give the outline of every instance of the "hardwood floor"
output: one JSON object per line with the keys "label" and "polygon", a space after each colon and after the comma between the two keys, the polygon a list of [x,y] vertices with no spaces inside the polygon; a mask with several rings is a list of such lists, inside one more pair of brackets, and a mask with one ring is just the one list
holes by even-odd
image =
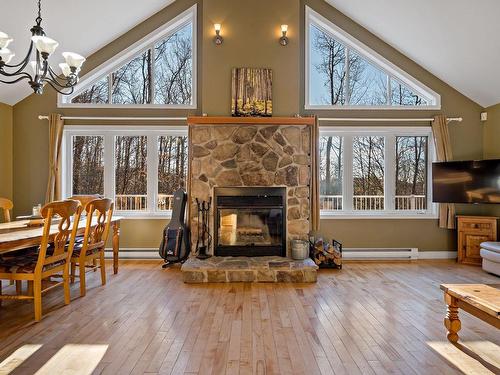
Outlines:
{"label": "hardwood floor", "polygon": [[71,368],[74,374],[168,374],[301,374],[469,374],[500,373],[500,331],[465,313],[461,314],[460,344],[456,347],[447,341],[443,321],[446,309],[439,283],[499,283],[500,279],[482,272],[480,268],[447,262],[391,263],[346,263],[343,270],[321,270],[317,284],[229,284],[183,285],[179,269],[162,270],[158,261],[122,261],[119,275],[113,275],[108,263],[108,285],[101,287],[99,273],[89,274],[87,297],[79,298],[78,283],[72,289],[72,304],[63,306],[63,289],[50,291],[43,300],[44,316],[40,323],[33,323],[33,308],[30,302],[7,301],[0,309],[0,374],[59,374]]}

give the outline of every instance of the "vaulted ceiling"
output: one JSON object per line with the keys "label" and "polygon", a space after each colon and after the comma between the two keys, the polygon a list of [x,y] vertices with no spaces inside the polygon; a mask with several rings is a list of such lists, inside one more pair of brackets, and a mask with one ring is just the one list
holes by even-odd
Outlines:
{"label": "vaulted ceiling", "polygon": [[498,20],[500,13],[500,1],[496,0],[422,0],[416,1],[402,0],[325,0],[330,4],[445,82],[484,107],[500,103],[500,24]]}
{"label": "vaulted ceiling", "polygon": [[[497,18],[500,13],[500,1],[496,0],[422,0],[418,1],[400,0],[326,0],[332,5],[444,81],[484,107],[500,102],[500,23]],[[57,40],[60,45],[54,57],[53,65],[61,61],[60,52],[69,50],[88,56],[175,0],[43,0],[43,17],[47,35]],[[15,39],[11,46],[17,54],[15,62],[26,51],[30,35],[29,28],[34,24],[36,0],[2,0],[3,17],[0,28]],[[27,84],[8,85],[0,84],[0,102],[15,104],[32,92]]]}

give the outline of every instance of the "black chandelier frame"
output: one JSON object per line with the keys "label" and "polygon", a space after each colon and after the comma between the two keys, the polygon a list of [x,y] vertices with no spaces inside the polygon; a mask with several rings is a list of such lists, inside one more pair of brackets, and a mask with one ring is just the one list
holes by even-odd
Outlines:
{"label": "black chandelier frame", "polygon": [[[10,81],[0,79],[0,83],[10,84],[14,84],[26,79],[36,94],[42,94],[44,85],[47,83],[57,92],[63,95],[70,95],[74,92],[74,88],[78,81],[77,67],[70,67],[70,73],[67,77],[62,74],[58,74],[53,70],[48,61],[49,53],[40,53],[35,47],[32,39],[28,51],[24,59],[17,64],[6,64],[0,56],[0,76],[16,78]],[[38,0],[38,14],[35,20],[36,24],[30,29],[32,36],[46,36],[44,29],[41,25],[42,21],[41,12],[41,0]],[[36,63],[35,71],[33,76],[24,70],[29,63],[34,48],[36,55],[35,61]],[[15,69],[11,72],[7,72],[4,68]]]}

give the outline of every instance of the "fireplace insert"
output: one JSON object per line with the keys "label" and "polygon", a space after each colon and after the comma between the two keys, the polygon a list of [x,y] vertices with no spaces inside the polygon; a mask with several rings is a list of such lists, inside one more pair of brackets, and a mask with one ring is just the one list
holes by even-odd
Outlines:
{"label": "fireplace insert", "polygon": [[285,226],[286,200],[286,187],[215,187],[214,192],[214,212],[215,216],[214,220],[215,226],[214,235],[214,255],[219,256],[266,256],[271,255],[286,256],[286,230]]}

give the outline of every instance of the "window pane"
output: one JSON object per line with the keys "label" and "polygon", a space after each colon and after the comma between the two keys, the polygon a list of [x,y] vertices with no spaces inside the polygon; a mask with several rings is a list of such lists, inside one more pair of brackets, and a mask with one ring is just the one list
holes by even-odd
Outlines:
{"label": "window pane", "polygon": [[147,210],[147,136],[117,136],[115,139],[115,204],[117,210]]}
{"label": "window pane", "polygon": [[320,136],[320,210],[342,210],[342,185],[343,163],[343,141],[342,137],[334,136]]}
{"label": "window pane", "polygon": [[104,104],[109,103],[109,81],[108,76],[105,76],[90,87],[71,100],[72,103],[81,103]]}
{"label": "window pane", "polygon": [[310,41],[309,82],[309,104],[316,105],[326,104],[329,105],[338,105],[345,104],[344,88],[345,80],[345,55],[346,51],[345,46],[328,34],[311,24],[310,27]]}
{"label": "window pane", "polygon": [[142,54],[138,56],[123,66],[112,74],[112,102],[115,104],[141,104],[150,103],[150,93],[151,71],[152,66],[151,61],[151,50],[147,50]]}
{"label": "window pane", "polygon": [[396,187],[395,208],[398,210],[423,210],[427,209],[427,147],[428,137],[424,136],[401,136],[396,138]]}
{"label": "window pane", "polygon": [[353,210],[384,210],[384,137],[380,136],[362,136],[353,138]]}
{"label": "window pane", "polygon": [[154,69],[155,73],[154,80],[154,87],[155,91],[154,104],[191,104],[192,100],[192,24],[190,23],[161,42],[155,45],[155,54]]}
{"label": "window pane", "polygon": [[158,153],[159,157],[158,168],[158,210],[171,210],[173,193],[180,188],[185,188],[186,184],[188,159],[187,160],[188,142],[186,136],[160,136],[158,139]]}
{"label": "window pane", "polygon": [[392,93],[391,102],[392,105],[400,106],[426,106],[430,104],[427,101],[404,85],[400,83],[394,79],[391,79],[391,89]]}
{"label": "window pane", "polygon": [[103,155],[104,147],[104,140],[102,136],[73,136],[73,153],[72,168],[73,172],[72,181],[72,195],[91,194],[104,194],[104,159]]}
{"label": "window pane", "polygon": [[387,91],[388,77],[386,73],[380,69],[374,66],[354,51],[349,50],[349,75],[348,100],[350,105],[387,105]]}

